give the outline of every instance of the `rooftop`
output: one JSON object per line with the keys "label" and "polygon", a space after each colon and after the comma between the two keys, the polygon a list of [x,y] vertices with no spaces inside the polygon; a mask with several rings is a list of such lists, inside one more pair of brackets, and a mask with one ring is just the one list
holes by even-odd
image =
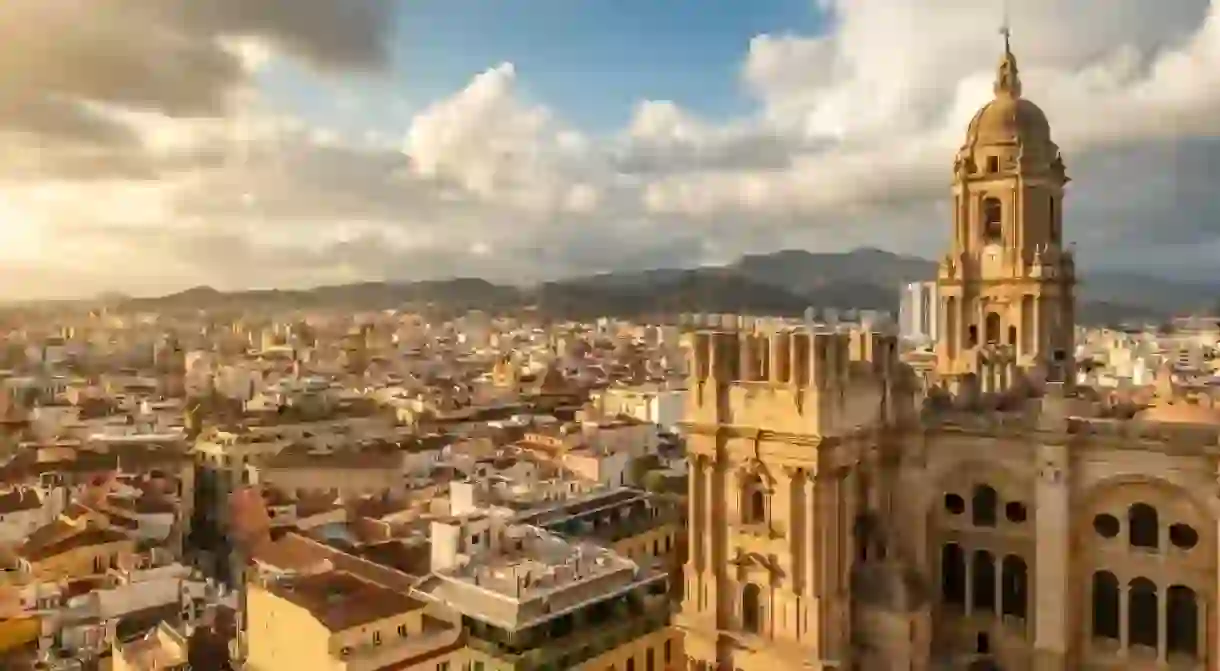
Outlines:
{"label": "rooftop", "polygon": [[515,524],[505,529],[498,549],[472,558],[470,562],[457,568],[436,572],[418,587],[467,615],[510,629],[527,627],[663,578],[665,574],[646,569],[606,548],[589,542],[568,540],[537,527]]}
{"label": "rooftop", "polygon": [[423,603],[400,592],[367,581],[343,571],[332,571],[326,573],[282,579],[268,584],[268,591],[308,611],[324,626],[332,632],[342,631],[423,608]]}

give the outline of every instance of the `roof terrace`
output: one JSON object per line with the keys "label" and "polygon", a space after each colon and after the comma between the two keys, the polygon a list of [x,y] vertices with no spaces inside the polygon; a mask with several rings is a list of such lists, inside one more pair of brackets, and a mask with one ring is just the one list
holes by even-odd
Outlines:
{"label": "roof terrace", "polygon": [[467,615],[509,630],[515,630],[535,625],[605,599],[614,597],[651,583],[665,580],[664,573],[646,569],[606,548],[591,543],[568,540],[537,527],[522,525],[506,527],[499,551],[474,557],[470,563],[454,569],[435,573],[420,585],[420,589]]}

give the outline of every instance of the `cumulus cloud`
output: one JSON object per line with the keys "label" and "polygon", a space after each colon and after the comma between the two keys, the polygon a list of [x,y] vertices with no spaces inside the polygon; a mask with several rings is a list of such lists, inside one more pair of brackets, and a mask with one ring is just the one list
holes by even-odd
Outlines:
{"label": "cumulus cloud", "polygon": [[[621,132],[595,136],[565,122],[562,101],[531,100],[513,63],[496,64],[404,120],[396,141],[379,128],[352,138],[260,104],[253,77],[276,59],[294,59],[324,74],[385,71],[393,23],[390,0],[94,0],[9,0],[1,4],[0,101],[0,217],[22,225],[0,227],[0,248],[18,292],[102,286],[140,292],[169,291],[200,282],[221,286],[302,286],[354,280],[480,275],[499,280],[529,280],[607,270],[727,261],[738,254],[794,247],[829,249],[868,245],[936,255],[948,234],[946,201],[952,156],[974,111],[987,100],[1000,47],[994,6],[950,0],[820,0],[831,21],[824,35],[762,34],[749,41],[739,78],[757,106],[742,118],[712,121],[672,100],[642,100]],[[1220,242],[1214,185],[1220,161],[1220,144],[1211,139],[1220,110],[1220,0],[1182,0],[1162,6],[1142,0],[1026,0],[1013,6],[1014,43],[1028,96],[1046,110],[1072,176],[1067,235],[1079,241],[1085,264],[1208,264]]]}
{"label": "cumulus cloud", "polygon": [[468,86],[451,97],[433,104],[413,119],[403,151],[412,158],[412,169],[420,176],[453,181],[487,201],[519,205],[530,210],[567,210],[588,211],[596,207],[600,195],[592,184],[575,180],[596,171],[586,140],[581,134],[559,127],[546,107],[525,103],[516,92],[516,68],[508,62],[477,75]]}

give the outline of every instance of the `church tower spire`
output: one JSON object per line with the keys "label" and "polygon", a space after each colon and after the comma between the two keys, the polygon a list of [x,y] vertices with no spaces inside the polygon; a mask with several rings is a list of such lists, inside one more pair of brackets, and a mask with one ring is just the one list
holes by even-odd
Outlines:
{"label": "church tower spire", "polygon": [[1014,98],[1020,98],[1022,93],[1022,87],[1016,58],[1011,49],[1011,31],[1006,17],[1000,32],[1004,40],[1004,52],[998,67],[993,90],[997,98],[1003,96]]}
{"label": "church tower spire", "polygon": [[1050,377],[1071,379],[1074,332],[1074,257],[1062,242],[1062,201],[1068,179],[1059,150],[1051,138],[1050,125],[1040,107],[1022,96],[1022,85],[1007,20],[1001,31],[1005,46],[995,75],[994,96],[972,119],[955,161],[953,223],[950,250],[941,264],[938,280],[941,305],[941,341],[938,347],[938,370],[945,379],[977,379],[985,391],[1001,391],[1020,377],[1020,372],[1042,367]]}

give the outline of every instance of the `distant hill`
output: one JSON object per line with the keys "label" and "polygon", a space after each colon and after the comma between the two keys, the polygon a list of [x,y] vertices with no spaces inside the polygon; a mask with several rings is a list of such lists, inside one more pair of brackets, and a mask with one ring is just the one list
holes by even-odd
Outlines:
{"label": "distant hill", "polygon": [[[496,284],[475,278],[412,282],[374,282],[323,287],[297,291],[262,290],[225,293],[205,286],[158,298],[131,299],[121,304],[127,309],[155,311],[242,310],[266,307],[303,308],[344,305],[353,309],[381,309],[408,305],[458,313],[475,308],[497,313],[529,308],[552,318],[590,318],[604,315],[629,316],[686,312],[741,313],[798,316],[809,306],[896,310],[901,284],[934,278],[936,262],[874,249],[860,249],[845,253],[814,253],[798,250],[746,256],[727,266],[612,273],[547,282],[528,288]],[[1158,321],[1178,313],[1210,308],[1216,304],[1220,287],[1182,283],[1121,273],[1101,273],[1083,278],[1078,315],[1082,323],[1115,323],[1125,321]]]}

